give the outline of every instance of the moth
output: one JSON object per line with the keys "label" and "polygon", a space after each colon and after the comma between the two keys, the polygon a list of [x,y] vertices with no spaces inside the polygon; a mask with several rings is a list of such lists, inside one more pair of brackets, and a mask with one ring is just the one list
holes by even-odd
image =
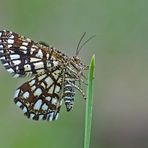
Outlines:
{"label": "moth", "polygon": [[9,31],[4,30],[0,32],[0,58],[3,65],[6,69],[14,78],[23,77],[31,77],[31,79],[26,82],[19,87],[17,89],[14,96],[14,101],[17,106],[22,110],[27,117],[36,120],[42,120],[40,119],[51,121],[56,120],[58,117],[63,100],[64,101],[67,111],[70,111],[73,107],[75,95],[76,88],[82,95],[85,99],[85,94],[81,88],[81,83],[85,83],[86,78],[83,71],[88,70],[88,66],[82,63],[80,58],[78,56],[80,50],[92,37],[86,41],[80,46],[82,40],[85,34],[84,33],[79,42],[74,56],[70,57],[58,50],[53,47],[46,44],[42,42],[35,42],[32,40],[16,33]]}

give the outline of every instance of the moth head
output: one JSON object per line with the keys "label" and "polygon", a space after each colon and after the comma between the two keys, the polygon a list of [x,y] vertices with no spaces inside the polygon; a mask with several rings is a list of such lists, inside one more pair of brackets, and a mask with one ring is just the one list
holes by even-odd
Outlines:
{"label": "moth head", "polygon": [[81,62],[81,60],[78,55],[79,55],[80,51],[84,46],[84,45],[90,41],[91,39],[95,37],[95,35],[94,35],[90,37],[85,41],[84,42],[83,44],[82,41],[86,34],[86,32],[84,32],[84,33],[81,37],[78,43],[76,50],[75,57],[74,55],[72,59],[76,66],[80,68],[77,68],[80,70],[78,71],[88,70],[88,66],[87,66]]}
{"label": "moth head", "polygon": [[78,70],[79,71],[88,70],[88,66],[85,65],[78,56],[73,56],[72,58],[72,62]]}
{"label": "moth head", "polygon": [[79,79],[81,79],[81,77],[84,77],[85,79],[84,71],[87,70],[88,70],[88,66],[82,63],[82,62],[78,55],[79,55],[80,51],[84,46],[89,41],[96,36],[94,35],[92,36],[82,43],[82,41],[84,37],[86,34],[86,32],[85,32],[80,39],[77,46],[75,55],[71,58],[69,60],[68,68],[71,74],[75,77]]}

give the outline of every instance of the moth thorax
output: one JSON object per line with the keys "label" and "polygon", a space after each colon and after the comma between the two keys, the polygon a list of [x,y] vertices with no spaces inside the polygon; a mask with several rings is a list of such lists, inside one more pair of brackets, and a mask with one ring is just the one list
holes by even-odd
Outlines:
{"label": "moth thorax", "polygon": [[72,57],[69,62],[67,66],[69,71],[71,74],[71,75],[75,75],[74,76],[78,75],[81,70],[81,68],[79,64],[80,63],[76,63],[78,62]]}

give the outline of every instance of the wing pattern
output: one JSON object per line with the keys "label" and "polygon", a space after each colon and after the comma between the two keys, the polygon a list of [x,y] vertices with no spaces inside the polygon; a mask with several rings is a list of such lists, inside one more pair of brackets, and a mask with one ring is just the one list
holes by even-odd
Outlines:
{"label": "wing pattern", "polygon": [[56,120],[58,117],[58,116],[62,102],[62,97],[60,96],[61,84],[62,78],[61,74],[61,70],[57,69],[55,69],[51,71],[47,73],[47,72],[39,76],[36,76],[30,80],[19,87],[16,91],[14,98],[14,102],[15,102],[17,106],[19,106],[27,117],[36,120],[40,120],[40,119],[52,121],[52,120]]}
{"label": "wing pattern", "polygon": [[44,73],[47,69],[58,65],[58,61],[54,61],[51,57],[53,51],[54,50],[42,44],[36,43],[30,39],[10,31],[7,31],[3,30],[5,31],[0,31],[0,58],[4,66],[8,72],[14,75],[14,77],[29,76],[33,74],[42,73]]}

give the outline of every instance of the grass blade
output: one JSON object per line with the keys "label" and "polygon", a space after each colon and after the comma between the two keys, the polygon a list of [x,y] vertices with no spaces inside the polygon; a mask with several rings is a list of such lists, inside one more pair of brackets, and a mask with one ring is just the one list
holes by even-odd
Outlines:
{"label": "grass blade", "polygon": [[84,148],[89,148],[90,144],[91,128],[92,116],[93,100],[93,90],[94,80],[94,76],[95,60],[95,55],[93,55],[90,63],[88,75],[88,80],[87,95],[86,104],[85,119],[85,126],[84,141]]}

